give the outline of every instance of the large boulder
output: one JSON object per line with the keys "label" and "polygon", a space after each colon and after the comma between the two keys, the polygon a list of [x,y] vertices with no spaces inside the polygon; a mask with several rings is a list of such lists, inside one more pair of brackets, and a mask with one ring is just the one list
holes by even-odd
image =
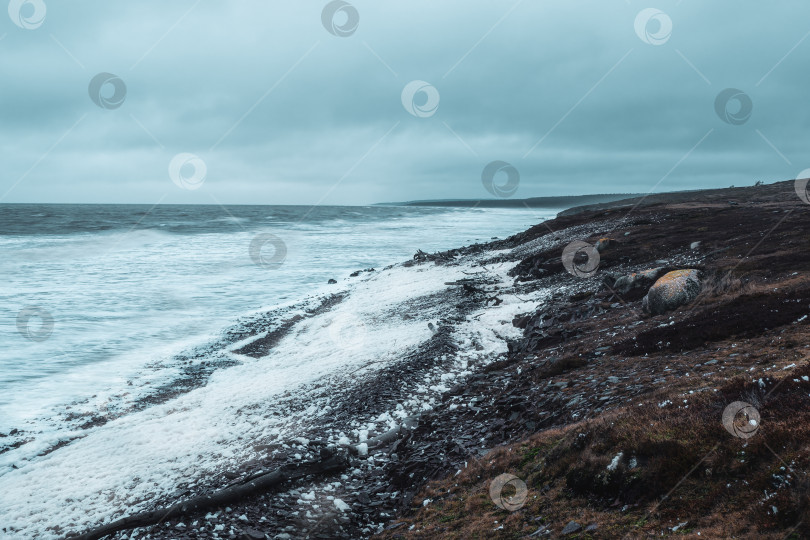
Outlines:
{"label": "large boulder", "polygon": [[654,283],[672,269],[665,267],[659,267],[651,269],[633,273],[617,278],[610,288],[625,301],[634,301],[643,297]]}
{"label": "large boulder", "polygon": [[644,298],[642,304],[644,311],[656,315],[670,311],[693,301],[702,290],[700,271],[695,269],[684,269],[669,272],[657,280]]}

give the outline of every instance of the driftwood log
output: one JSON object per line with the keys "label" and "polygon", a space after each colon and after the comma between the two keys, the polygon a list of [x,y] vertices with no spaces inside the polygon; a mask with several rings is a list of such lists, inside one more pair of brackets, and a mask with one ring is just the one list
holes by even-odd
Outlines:
{"label": "driftwood log", "polygon": [[282,483],[308,476],[337,472],[348,467],[349,460],[345,453],[337,453],[324,451],[320,460],[298,464],[288,464],[273,471],[255,476],[242,483],[225,488],[208,495],[198,496],[171,506],[132,515],[75,536],[69,536],[69,540],[97,540],[119,531],[158,524],[170,518],[207,510],[231,503],[250,495],[266,491]]}

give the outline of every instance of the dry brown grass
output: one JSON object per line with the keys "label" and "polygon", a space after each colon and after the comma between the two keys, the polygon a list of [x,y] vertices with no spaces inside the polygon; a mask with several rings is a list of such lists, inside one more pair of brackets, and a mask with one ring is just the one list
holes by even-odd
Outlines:
{"label": "dry brown grass", "polygon": [[[522,441],[492,451],[454,476],[429,484],[382,537],[445,538],[523,538],[546,526],[556,538],[568,521],[597,525],[596,531],[573,535],[580,538],[647,538],[653,536],[688,538],[810,538],[810,478],[810,368],[808,362],[810,336],[804,316],[810,312],[810,250],[805,249],[810,213],[787,184],[729,191],[672,197],[666,207],[639,209],[618,233],[617,245],[600,253],[602,271],[621,273],[689,253],[689,267],[705,271],[704,290],[694,303],[660,317],[640,317],[631,299],[617,309],[605,298],[587,289],[548,310],[557,316],[547,334],[528,344],[519,389],[551,411],[561,410],[562,428],[542,431]],[[526,482],[530,496],[523,507],[512,513],[500,509],[489,499],[488,484],[501,473],[512,473]],[[761,412],[762,428],[747,441],[731,435],[720,422],[725,407],[736,400],[751,403]],[[513,272],[525,280],[548,279],[562,272],[557,248],[525,258]],[[515,237],[516,244],[587,220],[625,219],[626,210],[607,208],[589,215],[566,215]],[[748,194],[745,204],[728,205],[728,200]],[[574,396],[587,404],[562,406]],[[565,416],[568,406],[584,416]],[[694,240],[702,243],[697,251],[689,247]],[[591,420],[574,423],[572,419],[590,416]],[[585,239],[596,242],[604,233]],[[610,346],[608,354],[595,354]]]}
{"label": "dry brown grass", "polygon": [[[501,448],[472,463],[455,477],[430,484],[415,501],[413,512],[404,525],[385,533],[382,537],[443,538],[522,538],[544,525],[557,534],[572,519],[584,526],[597,523],[597,531],[572,536],[582,538],[644,537],[661,533],[684,538],[798,538],[810,535],[810,479],[805,472],[810,464],[810,383],[800,377],[810,375],[810,367],[804,366],[781,379],[767,381],[763,386],[736,378],[716,390],[691,397],[686,404],[661,408],[653,404],[614,411],[594,420],[542,432],[520,443]],[[488,482],[505,471],[525,480],[530,494],[525,506],[512,514],[496,507],[488,495]],[[732,436],[721,423],[724,406],[739,399],[759,406],[762,428],[752,439],[745,440]],[[623,455],[613,470],[607,468],[620,451]],[[675,534],[670,527],[687,521]],[[433,499],[427,506],[420,506],[425,498]]]}

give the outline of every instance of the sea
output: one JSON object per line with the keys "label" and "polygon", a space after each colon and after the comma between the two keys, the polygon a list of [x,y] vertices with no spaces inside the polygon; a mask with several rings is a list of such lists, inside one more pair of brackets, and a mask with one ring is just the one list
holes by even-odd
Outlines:
{"label": "sea", "polygon": [[[419,250],[430,253],[510,236],[556,215],[557,209],[495,209],[397,206],[181,206],[0,204],[0,475],[0,538],[61,538],[164,503],[173,503],[183,493],[203,493],[218,487],[222,472],[266,455],[262,448],[274,448],[271,459],[301,461],[313,458],[307,436],[341,446],[356,445],[396,427],[402,419],[435,407],[450,381],[461,380],[506,352],[506,339],[520,334],[510,321],[544,301],[548,291],[504,297],[502,303],[448,323],[443,299],[449,284],[482,272],[498,283],[509,281],[509,264],[481,265],[474,256],[459,260],[459,265],[401,265]],[[359,389],[372,389],[374,373],[420,350],[433,337],[434,324],[449,324],[459,352],[431,359],[419,375],[401,381],[408,389],[402,398],[352,418],[333,419],[330,412]],[[328,508],[341,509],[322,492]]]}
{"label": "sea", "polygon": [[383,267],[410,259],[417,250],[432,252],[507,237],[555,215],[559,209],[485,209],[394,206],[324,206],[108,205],[4,204],[0,206],[0,352],[0,437],[16,430],[25,433],[26,442],[62,429],[55,413],[102,395],[149,391],[152,370],[179,353],[211,339],[241,317],[287,303],[316,292],[328,291],[330,278],[343,283],[354,270]]}

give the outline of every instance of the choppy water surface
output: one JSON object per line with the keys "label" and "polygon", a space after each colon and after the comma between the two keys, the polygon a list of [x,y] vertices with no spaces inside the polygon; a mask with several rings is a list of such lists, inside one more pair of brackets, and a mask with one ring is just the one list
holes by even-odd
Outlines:
{"label": "choppy water surface", "polygon": [[[59,430],[49,419],[55,406],[88,399],[103,392],[122,392],[138,376],[141,386],[150,384],[150,367],[197,343],[205,342],[243,314],[294,300],[322,288],[330,278],[345,279],[353,269],[380,267],[410,258],[416,250],[435,251],[513,234],[554,215],[557,211],[394,207],[189,206],[91,205],[14,205],[0,205],[0,299],[4,314],[0,322],[0,435],[16,427],[31,433]],[[287,253],[279,253],[271,240],[257,253],[257,237],[280,239]]]}

